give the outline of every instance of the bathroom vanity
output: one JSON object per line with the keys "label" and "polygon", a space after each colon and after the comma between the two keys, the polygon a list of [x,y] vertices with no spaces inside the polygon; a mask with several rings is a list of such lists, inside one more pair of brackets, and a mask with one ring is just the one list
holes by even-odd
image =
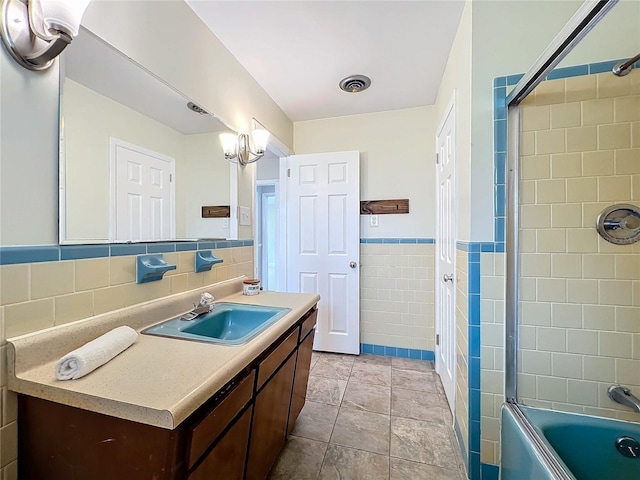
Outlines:
{"label": "bathroom vanity", "polygon": [[[292,311],[245,345],[225,346],[141,335],[137,343],[110,362],[82,379],[64,382],[55,381],[51,361],[23,370],[29,361],[21,365],[21,359],[36,352],[33,338],[23,337],[11,341],[9,358],[15,367],[8,386],[19,393],[19,470],[21,479],[132,479],[187,479],[262,480],[266,478],[293,427],[305,400],[317,314],[318,295],[280,294],[270,292],[248,299],[253,304],[287,306]],[[193,369],[193,376],[170,380],[177,371],[183,373]],[[248,300],[240,295],[228,297],[225,301]],[[162,412],[150,406],[166,405]],[[172,370],[175,361],[183,364]],[[174,390],[161,393],[162,388],[170,388]],[[148,371],[155,364],[157,372]],[[130,390],[138,382],[137,391]]]}

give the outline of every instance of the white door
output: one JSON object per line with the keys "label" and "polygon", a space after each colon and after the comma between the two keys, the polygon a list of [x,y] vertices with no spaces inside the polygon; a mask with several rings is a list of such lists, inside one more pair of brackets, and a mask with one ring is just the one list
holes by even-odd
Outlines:
{"label": "white door", "polygon": [[174,211],[174,193],[175,159],[129,144],[114,139],[112,143],[113,186],[114,198],[112,205],[112,222],[111,241],[146,241],[167,240],[175,238]]}
{"label": "white door", "polygon": [[436,144],[437,152],[437,220],[436,243],[436,320],[437,324],[436,335],[436,370],[440,376],[450,408],[454,411],[455,393],[456,354],[455,293],[455,236],[455,149],[455,104],[452,98],[440,127],[437,132]]}
{"label": "white door", "polygon": [[257,278],[261,279],[261,285],[264,290],[276,291],[276,249],[277,243],[276,239],[277,227],[277,205],[276,186],[273,184],[257,185],[257,211],[256,234]]}
{"label": "white door", "polygon": [[290,156],[287,201],[287,242],[288,252],[287,275],[287,290],[291,292],[318,293],[321,297],[318,307],[318,319],[314,344],[314,349],[323,351],[355,354],[359,353],[359,218],[359,151]]}

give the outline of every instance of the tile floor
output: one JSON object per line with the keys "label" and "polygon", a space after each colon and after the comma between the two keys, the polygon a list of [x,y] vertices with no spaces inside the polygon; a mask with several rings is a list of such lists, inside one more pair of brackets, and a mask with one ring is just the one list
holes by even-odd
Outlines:
{"label": "tile floor", "polygon": [[435,373],[431,362],[370,355],[352,356],[314,352],[306,402],[295,428],[271,473],[270,480],[457,480],[466,479],[463,463],[452,426],[452,420],[439,378]]}

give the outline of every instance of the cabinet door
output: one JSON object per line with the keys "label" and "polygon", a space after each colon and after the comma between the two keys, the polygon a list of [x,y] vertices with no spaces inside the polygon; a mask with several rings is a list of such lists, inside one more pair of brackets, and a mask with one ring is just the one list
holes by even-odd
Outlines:
{"label": "cabinet door", "polygon": [[296,365],[290,412],[289,415],[288,432],[292,433],[296,421],[305,403],[306,394],[310,369],[312,350],[315,331],[314,329],[301,343],[299,347]]}
{"label": "cabinet door", "polygon": [[251,422],[251,408],[248,408],[233,426],[227,432],[220,440],[217,444],[206,456],[200,465],[189,475],[188,480],[209,480],[213,479],[236,480],[243,480],[248,442],[249,430]]}
{"label": "cabinet door", "polygon": [[292,355],[275,375],[271,379],[258,394],[255,401],[255,412],[251,437],[246,480],[264,480],[267,476],[285,443],[288,417],[295,366],[296,355]]}
{"label": "cabinet door", "polygon": [[[189,470],[200,457],[226,428],[251,399],[253,395],[253,390],[255,374],[253,370],[249,375],[234,386],[228,388],[233,388],[220,403],[190,431],[188,463]],[[249,442],[247,437],[245,443]]]}

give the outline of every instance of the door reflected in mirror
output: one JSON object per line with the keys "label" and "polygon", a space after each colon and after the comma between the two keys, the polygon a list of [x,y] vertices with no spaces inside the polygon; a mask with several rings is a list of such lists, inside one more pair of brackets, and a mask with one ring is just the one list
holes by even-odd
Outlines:
{"label": "door reflected in mirror", "polygon": [[60,198],[60,243],[105,243],[210,238],[230,238],[230,217],[202,218],[202,206],[231,206],[230,185],[236,178],[236,166],[225,159],[218,137],[219,133],[233,131],[201,106],[181,94],[82,27],[78,39],[61,55]]}

